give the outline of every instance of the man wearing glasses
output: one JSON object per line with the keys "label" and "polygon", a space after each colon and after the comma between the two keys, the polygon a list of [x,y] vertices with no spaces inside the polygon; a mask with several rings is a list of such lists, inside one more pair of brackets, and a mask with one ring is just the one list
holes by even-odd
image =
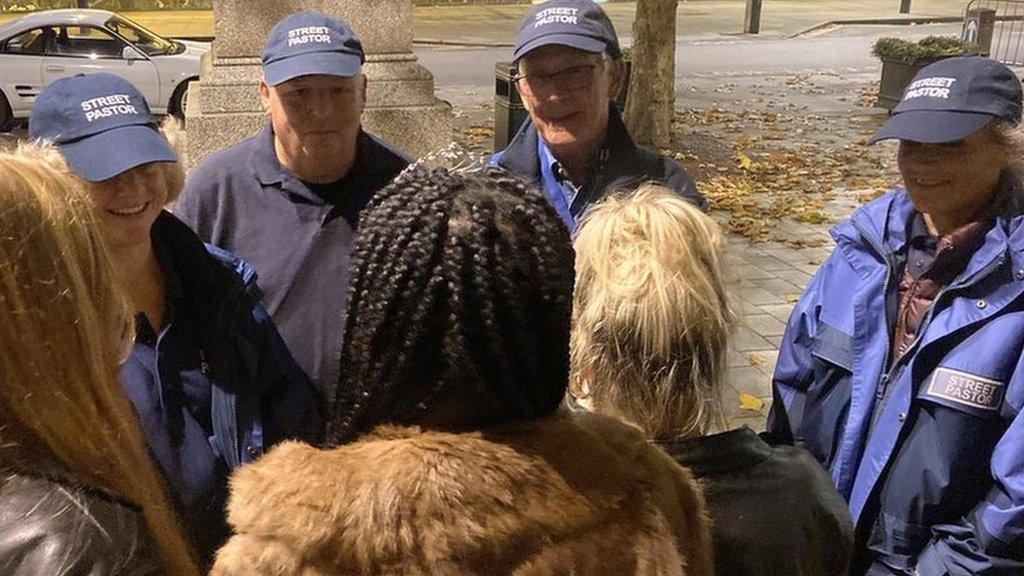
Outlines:
{"label": "man wearing glasses", "polygon": [[684,197],[702,208],[707,206],[691,177],[673,160],[636,145],[629,134],[614,103],[624,81],[622,55],[613,25],[602,9],[590,0],[553,0],[532,7],[523,19],[513,55],[517,68],[515,82],[530,117],[505,150],[496,153],[491,161],[541,186],[571,232],[587,207],[614,191],[635,186],[645,180],[656,180],[676,190]]}

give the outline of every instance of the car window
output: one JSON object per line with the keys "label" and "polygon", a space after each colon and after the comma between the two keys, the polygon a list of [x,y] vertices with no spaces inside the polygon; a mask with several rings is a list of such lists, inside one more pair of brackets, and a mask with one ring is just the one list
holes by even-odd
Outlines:
{"label": "car window", "polygon": [[7,40],[3,52],[9,54],[32,55],[43,55],[46,50],[47,38],[52,36],[52,30],[47,28],[36,28],[20,34]]}
{"label": "car window", "polygon": [[149,56],[168,53],[173,50],[174,46],[170,41],[120,16],[114,16],[105,22],[104,26],[130,42]]}
{"label": "car window", "polygon": [[54,48],[49,52],[54,55],[80,57],[95,59],[121,58],[125,42],[104,30],[88,26],[60,26],[53,44]]}

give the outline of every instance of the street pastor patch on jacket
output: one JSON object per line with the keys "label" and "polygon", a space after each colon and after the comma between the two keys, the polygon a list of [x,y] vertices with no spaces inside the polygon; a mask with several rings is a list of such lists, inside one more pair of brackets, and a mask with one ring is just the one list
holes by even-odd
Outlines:
{"label": "street pastor patch on jacket", "polygon": [[953,369],[940,367],[934,371],[926,386],[918,396],[954,409],[970,412],[982,416],[998,412],[1002,404],[1005,392],[1005,383],[985,377]]}

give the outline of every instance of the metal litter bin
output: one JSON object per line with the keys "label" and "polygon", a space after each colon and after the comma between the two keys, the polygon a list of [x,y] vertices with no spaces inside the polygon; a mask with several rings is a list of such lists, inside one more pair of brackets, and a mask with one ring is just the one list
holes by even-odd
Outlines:
{"label": "metal litter bin", "polygon": [[504,149],[528,117],[527,111],[523,105],[518,89],[513,81],[516,71],[514,64],[506,61],[496,63],[494,68],[495,72],[494,132],[494,150],[498,151]]}

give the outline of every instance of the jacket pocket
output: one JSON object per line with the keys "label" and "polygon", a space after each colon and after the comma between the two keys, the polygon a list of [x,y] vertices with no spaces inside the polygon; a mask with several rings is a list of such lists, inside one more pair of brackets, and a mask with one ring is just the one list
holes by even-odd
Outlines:
{"label": "jacket pocket", "polygon": [[803,446],[825,465],[830,465],[846,422],[850,402],[853,352],[852,336],[819,319],[811,348],[814,378],[806,393],[806,404],[802,430]]}
{"label": "jacket pocket", "polygon": [[909,418],[879,493],[881,512],[894,519],[886,529],[891,551],[916,555],[931,537],[931,527],[940,524],[957,523],[983,499],[992,486],[991,457],[1008,424],[999,414],[996,404],[1002,400],[999,379],[952,368],[948,366],[939,366],[920,382],[913,398]]}

